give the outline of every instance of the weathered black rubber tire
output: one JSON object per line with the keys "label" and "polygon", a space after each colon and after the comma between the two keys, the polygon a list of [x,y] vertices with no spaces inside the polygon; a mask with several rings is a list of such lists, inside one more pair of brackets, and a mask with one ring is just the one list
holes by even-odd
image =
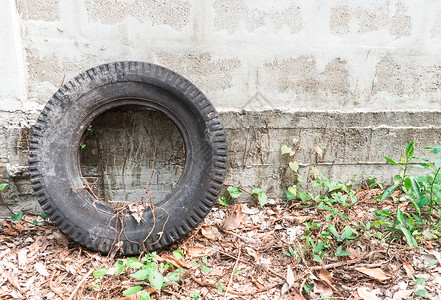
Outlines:
{"label": "weathered black rubber tire", "polygon": [[[43,109],[34,127],[30,144],[29,159],[31,182],[37,198],[43,209],[55,225],[66,235],[83,246],[104,253],[108,253],[117,240],[123,242],[122,251],[124,255],[133,255],[145,251],[152,251],[172,243],[187,234],[206,216],[216,201],[226,175],[227,161],[227,146],[224,128],[214,107],[202,92],[185,78],[166,68],[153,64],[129,61],[105,64],[86,71],[67,83],[56,92]],[[167,115],[174,123],[180,132],[185,146],[186,157],[183,172],[177,183],[168,195],[157,203],[153,216],[151,208],[146,208],[143,215],[144,220],[139,225],[129,213],[124,221],[117,217],[112,207],[106,203],[97,200],[84,187],[81,177],[79,158],[79,150],[82,137],[88,125],[105,111],[119,107],[137,105],[155,109]]]}

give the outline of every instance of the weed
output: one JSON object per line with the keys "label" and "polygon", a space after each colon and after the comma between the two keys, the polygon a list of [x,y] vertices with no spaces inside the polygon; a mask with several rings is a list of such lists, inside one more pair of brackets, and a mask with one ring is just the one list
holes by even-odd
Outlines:
{"label": "weed", "polygon": [[[426,236],[439,236],[439,224],[434,223],[433,214],[441,202],[441,157],[437,157],[432,161],[428,158],[424,158],[420,159],[413,156],[415,150],[413,141],[405,147],[405,156],[400,158],[399,163],[388,157],[384,157],[387,162],[400,167],[400,171],[398,175],[394,176],[394,184],[386,189],[381,196],[381,202],[391,197],[395,200],[396,207],[394,216],[390,210],[376,211],[374,214],[380,219],[371,225],[380,226],[390,233],[392,238],[403,236],[406,240],[409,247],[417,247],[418,243],[416,237],[421,237],[423,232],[426,232]],[[408,171],[411,166],[427,169],[430,171],[427,175],[416,177],[409,175]],[[434,155],[438,155],[441,151],[441,145],[433,147],[425,147]],[[412,211],[400,208],[400,202],[406,202],[410,202],[413,208]],[[396,190],[403,195],[400,198],[392,196]],[[420,160],[424,163],[412,163],[416,160]]]}
{"label": "weed", "polygon": [[[260,188],[254,188],[250,193],[245,190],[235,186],[228,186],[227,189],[228,194],[231,199],[236,199],[244,192],[245,192],[250,195],[256,197],[260,206],[262,207],[267,203],[268,199],[268,198],[265,192]],[[225,206],[229,206],[230,202],[225,196],[221,196],[218,200],[221,205]]]}

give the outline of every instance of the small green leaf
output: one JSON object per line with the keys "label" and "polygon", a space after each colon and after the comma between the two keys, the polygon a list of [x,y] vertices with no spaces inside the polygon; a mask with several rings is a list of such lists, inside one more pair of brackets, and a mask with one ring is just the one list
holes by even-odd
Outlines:
{"label": "small green leaf", "polygon": [[429,267],[430,267],[434,266],[438,264],[438,260],[436,259],[432,259],[434,260],[429,260],[428,263]]}
{"label": "small green leaf", "polygon": [[195,292],[191,294],[190,297],[191,298],[197,300],[201,299],[200,298],[199,294]]}
{"label": "small green leaf", "polygon": [[296,162],[289,162],[289,166],[293,172],[297,173],[297,172],[299,168],[299,163],[295,161]]}
{"label": "small green leaf", "polygon": [[131,295],[135,295],[136,294],[143,289],[142,288],[141,286],[135,286],[133,287],[132,287],[123,291],[123,295],[127,296]]}
{"label": "small green leaf", "polygon": [[399,224],[397,227],[404,235],[406,238],[408,245],[412,248],[417,247],[418,244],[417,243],[415,239],[403,224]]}
{"label": "small green leaf", "polygon": [[185,257],[181,249],[178,248],[174,250],[173,253],[174,257],[179,260],[184,258]]}
{"label": "small green leaf", "polygon": [[439,168],[437,169],[441,168],[441,157],[438,158],[434,160],[434,161],[436,168]]}
{"label": "small green leaf", "polygon": [[95,270],[93,272],[93,276],[96,278],[100,278],[104,276],[107,272],[107,268],[104,266],[100,268],[101,269]]}
{"label": "small green leaf", "polygon": [[405,222],[403,212],[402,213],[401,209],[398,208],[397,211],[397,216],[396,214],[397,219],[401,224],[405,225]]}
{"label": "small green leaf", "polygon": [[229,206],[229,204],[227,198],[225,196],[221,196],[218,200],[219,204],[221,204],[223,206]]}
{"label": "small green leaf", "polygon": [[38,221],[34,219],[32,223],[33,223],[33,225],[37,226],[38,225]]}
{"label": "small green leaf", "polygon": [[259,193],[258,196],[259,205],[262,207],[266,204],[268,199],[266,194],[262,192],[263,193]]}
{"label": "small green leaf", "polygon": [[381,197],[381,201],[383,201],[388,198],[388,197],[392,195],[392,194],[398,186],[399,185],[395,185],[388,187],[382,195]]}
{"label": "small green leaf", "polygon": [[[434,147],[432,151],[433,154],[437,154],[441,152],[441,145],[437,145],[439,146]],[[424,149],[432,149],[431,147],[427,147]]]}
{"label": "small green leaf", "polygon": [[91,282],[92,286],[98,289],[101,287],[101,282],[97,281],[99,280],[95,280]]}
{"label": "small green leaf", "polygon": [[338,256],[347,256],[352,255],[352,253],[347,251],[343,251],[342,248],[344,246],[340,245],[337,249],[335,254]]}
{"label": "small green leaf", "polygon": [[123,270],[125,267],[125,265],[123,261],[122,260],[118,260],[115,267],[115,271],[117,275],[121,274]]}
{"label": "small green leaf", "polygon": [[212,269],[208,267],[203,265],[204,266],[200,266],[201,271],[208,273],[212,272]]}
{"label": "small green leaf", "polygon": [[136,279],[141,280],[145,280],[150,277],[151,271],[151,270],[143,268],[132,274],[130,276]]}
{"label": "small green leaf", "polygon": [[11,216],[11,218],[17,221],[20,221],[23,217],[24,215],[22,211],[18,211],[15,215]]}
{"label": "small green leaf", "polygon": [[251,192],[251,194],[255,194],[258,195],[258,194],[263,192],[263,190],[259,188],[254,188]]}
{"label": "small green leaf", "polygon": [[420,187],[417,181],[414,177],[410,177],[411,182],[412,186],[412,188],[416,197],[416,198],[420,198]]}
{"label": "small green leaf", "polygon": [[315,261],[321,263],[322,262],[322,258],[318,255],[317,254],[313,254],[313,261]]}
{"label": "small green leaf", "polygon": [[235,186],[229,186],[228,185],[227,190],[232,198],[237,198],[241,195],[242,191],[238,188]]}
{"label": "small green leaf", "polygon": [[403,180],[402,176],[398,175],[396,175],[393,177],[393,181],[395,185],[398,185],[402,183],[403,181]]}
{"label": "small green leaf", "polygon": [[4,183],[2,184],[0,184],[0,191],[4,190],[8,185],[9,184]]}
{"label": "small green leaf", "polygon": [[334,225],[330,225],[332,226],[329,226],[329,229],[332,234],[338,239],[340,238],[340,236],[336,229]]}
{"label": "small green leaf", "polygon": [[220,283],[218,283],[217,286],[218,291],[220,294],[224,294],[224,292]]}
{"label": "small green leaf", "polygon": [[412,155],[414,152],[414,142],[410,142],[406,147],[405,151],[406,155],[407,158],[409,159]]}
{"label": "small green leaf", "polygon": [[424,206],[429,204],[430,203],[430,199],[426,196],[422,196],[419,200],[419,201],[417,205],[420,209],[424,207]]}
{"label": "small green leaf", "polygon": [[162,274],[157,271],[151,273],[149,277],[148,277],[150,284],[158,290],[161,290],[162,286],[164,282],[164,278]]}
{"label": "small green leaf", "polygon": [[40,215],[41,218],[45,220],[49,218],[48,217],[47,215],[43,210]]}
{"label": "small green leaf", "polygon": [[139,300],[151,300],[151,299],[150,295],[146,292],[145,291],[141,291],[139,296],[140,296]]}
{"label": "small green leaf", "polygon": [[388,157],[384,156],[382,157],[388,162],[394,165],[398,165],[399,164],[395,162],[395,161]]}
{"label": "small green leaf", "polygon": [[287,200],[290,201],[294,199],[295,198],[295,194],[294,194],[288,189],[286,192]]}
{"label": "small green leaf", "polygon": [[[419,217],[421,214],[421,209],[416,201],[413,197],[410,197],[410,200],[416,211]],[[425,197],[427,196],[422,196]]]}
{"label": "small green leaf", "polygon": [[204,265],[205,264],[208,262],[208,259],[205,255],[204,257],[202,257],[201,261]]}
{"label": "small green leaf", "polygon": [[415,293],[414,291],[415,295],[424,297],[431,298],[427,295],[427,291],[424,289],[418,289],[420,290],[416,290]]}
{"label": "small green leaf", "polygon": [[410,190],[412,187],[412,183],[410,178],[408,177],[406,177],[404,181],[404,186],[406,189],[406,190],[410,191]]}
{"label": "small green leaf", "polygon": [[179,276],[178,272],[170,272],[172,273],[168,274],[167,278],[171,281],[174,281],[175,282],[180,280],[180,276]]}
{"label": "small green leaf", "polygon": [[128,258],[127,259],[127,264],[126,262],[127,267],[133,268],[134,269],[138,269],[145,265],[145,264],[138,259],[134,257],[130,257]]}
{"label": "small green leaf", "polygon": [[281,147],[281,151],[282,155],[285,154],[289,153],[290,155],[291,156],[295,154],[295,153],[291,148],[286,145],[282,145]]}

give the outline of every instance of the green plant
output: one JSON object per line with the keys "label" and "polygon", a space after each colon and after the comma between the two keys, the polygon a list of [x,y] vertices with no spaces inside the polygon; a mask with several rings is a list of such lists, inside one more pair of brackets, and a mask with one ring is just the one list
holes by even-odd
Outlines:
{"label": "green plant", "polygon": [[[260,188],[254,188],[251,192],[251,193],[246,191],[246,190],[239,188],[235,186],[227,186],[227,191],[229,195],[232,199],[236,199],[244,192],[252,196],[256,196],[260,206],[263,207],[267,202],[268,198],[264,191]],[[228,206],[229,202],[225,196],[219,198],[219,202],[221,205]]]}
{"label": "green plant", "polygon": [[258,201],[260,206],[263,207],[267,202],[268,198],[266,194],[264,193],[262,189],[258,188],[255,188],[251,191],[251,195],[257,195]]}
{"label": "green plant", "polygon": [[293,141],[294,147],[290,147],[285,144],[281,145],[281,154],[284,155],[288,154],[289,158],[288,166],[291,171],[292,182],[293,184],[288,187],[286,191],[286,196],[288,201],[295,199],[293,198],[298,198],[305,202],[312,199],[312,194],[307,192],[303,192],[299,190],[297,184],[304,182],[299,172],[300,165],[295,159],[296,152],[299,147],[300,141],[294,137]]}
{"label": "green plant", "polygon": [[[413,156],[415,150],[413,141],[405,147],[405,155],[401,157],[399,162],[385,156],[385,160],[389,163],[400,167],[400,171],[398,175],[394,176],[394,184],[386,189],[381,196],[381,201],[388,199],[395,191],[399,191],[403,196],[399,198],[394,198],[396,203],[395,215],[392,215],[390,211],[376,211],[375,214],[379,219],[371,224],[375,226],[381,226],[395,237],[401,235],[405,238],[409,247],[417,247],[418,243],[415,237],[421,235],[421,233],[427,229],[435,234],[439,231],[439,227],[433,223],[433,219],[432,215],[436,208],[441,202],[441,178],[440,174],[441,166],[441,157],[437,157],[432,161],[428,158],[422,158],[423,163],[414,163],[418,158]],[[412,166],[431,170],[428,174],[424,176],[415,177],[408,174],[408,170]],[[407,212],[399,207],[400,201],[409,201],[412,205],[414,211]],[[432,154],[437,156],[441,151],[441,145],[434,147],[426,147],[425,149],[431,150]]]}
{"label": "green plant", "polygon": [[218,200],[219,204],[221,204],[223,206],[229,206],[230,204],[229,202],[225,196],[221,196]]}
{"label": "green plant", "polygon": [[[413,293],[418,297],[427,298],[430,299],[430,296],[427,295],[427,292],[425,288],[418,288],[418,286],[420,286],[427,281],[427,278],[422,277],[416,278],[412,275],[412,279],[417,287],[414,289]],[[422,298],[418,298],[420,299]]]}
{"label": "green plant", "polygon": [[[127,258],[126,263],[121,260],[118,261],[115,267],[115,271],[117,275],[121,274],[126,269],[132,269],[137,271],[129,275],[133,278],[142,281],[147,281],[156,289],[160,291],[165,284],[165,277],[171,281],[179,281],[182,271],[176,270],[172,270],[165,276],[166,271],[173,268],[173,266],[168,264],[159,264],[154,260],[157,256],[155,252],[150,253],[146,253],[140,261],[138,258],[132,257]],[[134,295],[141,291],[140,295],[141,299],[150,299],[150,296],[144,291],[142,291],[142,286],[133,286],[123,292],[123,295]],[[178,259],[184,258],[181,250],[178,249],[174,251],[174,256]]]}

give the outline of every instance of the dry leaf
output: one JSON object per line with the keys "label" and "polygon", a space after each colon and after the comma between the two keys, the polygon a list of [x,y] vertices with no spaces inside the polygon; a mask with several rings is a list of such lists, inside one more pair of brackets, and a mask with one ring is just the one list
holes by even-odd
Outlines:
{"label": "dry leaf", "polygon": [[186,254],[191,258],[196,258],[200,257],[209,256],[213,254],[214,253],[213,250],[210,249],[205,247],[189,247],[191,248],[187,248]]}
{"label": "dry leaf", "polygon": [[332,278],[331,274],[327,270],[323,268],[324,269],[321,269],[318,275],[320,279],[324,281],[330,285],[332,285]]}
{"label": "dry leaf", "polygon": [[433,244],[429,241],[425,241],[425,246],[426,244],[425,248],[429,250],[433,250],[434,248]]}
{"label": "dry leaf", "polygon": [[164,255],[160,257],[158,257],[155,259],[159,262],[167,262],[177,267],[180,267],[190,269],[196,268],[196,266],[195,266],[189,262],[182,260],[184,259],[179,260],[177,259],[173,256],[168,255]]}
{"label": "dry leaf", "polygon": [[293,286],[293,285],[295,281],[295,277],[292,270],[290,266],[288,264],[287,271],[287,277],[286,279],[289,286],[289,287]]}
{"label": "dry leaf", "polygon": [[358,295],[364,300],[378,300],[381,299],[377,297],[374,293],[369,291],[367,287],[359,287],[357,290]]}
{"label": "dry leaf", "polygon": [[19,234],[20,233],[14,230],[8,229],[4,231],[3,230],[3,234],[4,234],[12,236],[18,236]]}
{"label": "dry leaf", "polygon": [[401,260],[402,264],[403,262],[403,267],[405,270],[408,277],[412,279],[414,274],[415,274],[415,271],[410,263],[406,262],[408,261]]}
{"label": "dry leaf", "polygon": [[233,230],[237,228],[241,227],[245,220],[245,218],[242,211],[242,205],[238,204],[237,204],[232,212],[226,217],[224,222],[222,226],[223,229],[227,231]]}
{"label": "dry leaf", "polygon": [[375,280],[380,282],[385,281],[390,279],[390,278],[384,271],[379,268],[375,268],[371,269],[362,267],[360,268],[356,268],[354,269],[360,272],[369,276]]}
{"label": "dry leaf", "polygon": [[249,255],[253,257],[256,263],[259,262],[260,258],[260,256],[258,252],[253,249],[249,247],[245,247],[246,250]]}
{"label": "dry leaf", "polygon": [[19,267],[21,267],[25,266],[28,260],[27,257],[27,253],[30,251],[26,248],[22,248],[18,253],[18,259]]}
{"label": "dry leaf", "polygon": [[43,276],[48,277],[49,275],[48,271],[47,271],[45,266],[40,262],[39,262],[35,264],[34,267],[38,272],[39,274]]}
{"label": "dry leaf", "polygon": [[393,297],[393,300],[403,300],[408,298],[413,292],[413,290],[403,290],[396,292]]}
{"label": "dry leaf", "polygon": [[289,219],[293,221],[294,221],[300,224],[301,224],[310,220],[314,218],[311,216],[293,216],[293,217]]}
{"label": "dry leaf", "polygon": [[116,300],[134,300],[138,299],[138,293],[134,295],[131,295],[119,298]]}
{"label": "dry leaf", "polygon": [[432,255],[437,259],[440,264],[441,264],[441,253],[433,250],[429,250],[428,253]]}
{"label": "dry leaf", "polygon": [[128,206],[129,210],[130,211],[132,216],[134,217],[138,224],[141,222],[143,214],[145,207],[143,204],[135,203]]}
{"label": "dry leaf", "polygon": [[400,210],[404,212],[406,209],[409,203],[408,201],[406,202],[402,202],[404,203],[399,204],[399,206],[398,206]]}
{"label": "dry leaf", "polygon": [[212,227],[206,226],[201,226],[201,232],[203,236],[211,240],[215,240],[216,238],[216,237],[213,232],[211,228]]}
{"label": "dry leaf", "polygon": [[9,283],[13,286],[18,290],[21,291],[21,289],[16,277],[14,277],[5,269],[0,265],[0,273],[3,277],[7,279]]}
{"label": "dry leaf", "polygon": [[314,281],[314,293],[325,296],[328,298],[332,296],[333,294],[333,290],[324,283],[321,281]]}
{"label": "dry leaf", "polygon": [[292,270],[289,264],[287,267],[287,274],[286,283],[282,286],[281,293],[282,297],[287,291],[291,290],[290,289],[293,285],[295,281],[295,278]]}
{"label": "dry leaf", "polygon": [[285,282],[281,289],[281,296],[282,296],[290,289],[289,284]]}
{"label": "dry leaf", "polygon": [[20,221],[15,225],[15,229],[20,232],[22,232],[24,229],[23,223],[24,222]]}
{"label": "dry leaf", "polygon": [[352,259],[357,259],[361,257],[361,255],[358,251],[354,249],[349,247],[349,248],[346,249],[346,251],[352,253],[352,255],[349,255],[349,258]]}

